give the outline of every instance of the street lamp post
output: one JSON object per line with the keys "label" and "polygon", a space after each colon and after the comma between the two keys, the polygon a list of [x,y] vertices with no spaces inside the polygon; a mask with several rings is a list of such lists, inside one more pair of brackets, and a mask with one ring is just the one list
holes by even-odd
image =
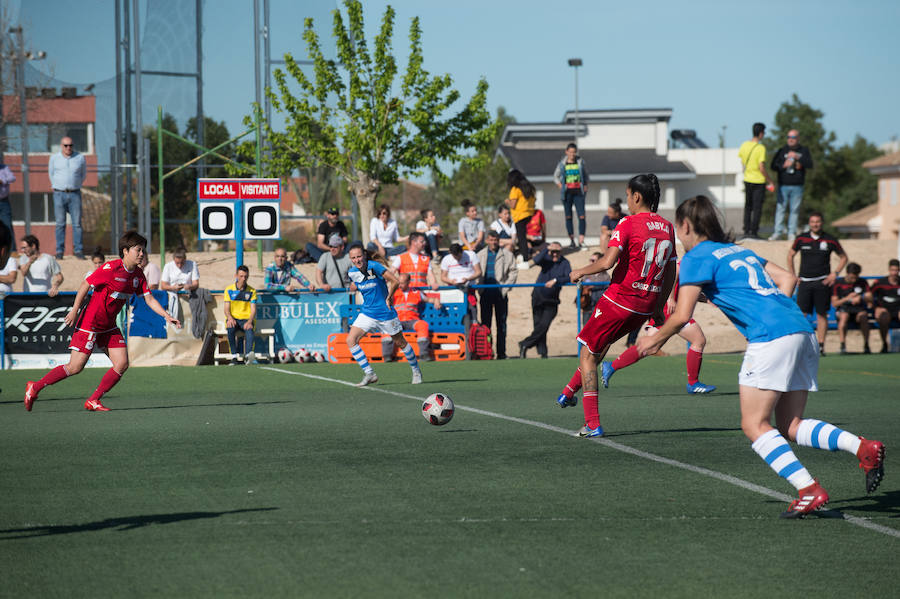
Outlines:
{"label": "street lamp post", "polygon": [[14,57],[16,65],[15,73],[19,96],[21,123],[20,131],[22,160],[21,164],[23,183],[24,215],[26,235],[31,234],[31,212],[29,178],[29,157],[26,101],[24,71],[25,60],[41,60],[46,57],[46,53],[42,51],[34,53],[24,51],[23,30],[21,26],[8,28],[9,33],[16,34],[17,42]]}
{"label": "street lamp post", "polygon": [[583,62],[581,58],[570,58],[568,61],[568,65],[574,68],[575,94],[575,121],[574,140],[577,146],[577,139],[579,132],[579,118],[578,95],[578,67],[582,66]]}

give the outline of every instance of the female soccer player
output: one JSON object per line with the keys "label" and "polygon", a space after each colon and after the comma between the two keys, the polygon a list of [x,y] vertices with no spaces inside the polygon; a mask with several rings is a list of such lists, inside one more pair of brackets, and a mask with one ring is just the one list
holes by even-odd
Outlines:
{"label": "female soccer player", "polygon": [[585,425],[578,435],[585,437],[598,437],[604,435],[599,420],[597,366],[613,342],[641,326],[650,315],[655,315],[662,322],[662,305],[671,291],[675,273],[675,249],[674,230],[671,223],[656,214],[660,193],[658,181],[654,174],[634,176],[627,185],[627,199],[630,215],[622,219],[612,233],[606,253],[598,260],[572,272],[570,278],[573,283],[585,276],[606,270],[616,264],[609,287],[597,303],[591,316],[576,339],[587,349],[581,352],[579,367],[557,400],[560,407],[574,406],[577,402],[573,394],[584,385],[583,405]]}
{"label": "female soccer player", "polygon": [[402,334],[402,327],[396,311],[391,304],[395,291],[400,283],[392,271],[381,263],[372,259],[360,245],[354,243],[349,252],[349,257],[352,265],[348,272],[351,283],[351,291],[359,291],[363,297],[363,308],[352,324],[346,341],[352,355],[364,372],[364,378],[355,386],[360,387],[376,382],[378,378],[359,345],[359,340],[368,332],[377,330],[384,334],[391,336],[396,346],[400,347],[412,369],[412,384],[421,384],[422,376],[415,353]]}
{"label": "female soccer player", "polygon": [[[703,394],[715,391],[715,386],[705,384],[699,381],[699,376],[706,339],[701,327],[692,317],[677,334],[690,343],[686,355],[687,381],[686,388],[687,394]],[[642,358],[634,345],[624,351],[621,355],[612,362],[604,361],[601,365],[601,381],[604,388],[608,388],[610,378],[617,371],[633,364]],[[672,292],[665,305],[664,317],[669,318],[674,311],[678,294],[678,284],[677,280],[678,272],[676,266],[676,281]],[[651,330],[655,331],[660,324],[658,321],[654,321]],[[699,301],[707,301],[702,296]]]}
{"label": "female soccer player", "polygon": [[[655,352],[690,319],[701,292],[727,316],[749,342],[739,376],[742,430],[751,441],[753,450],[799,491],[799,498],[791,503],[781,517],[798,518],[825,505],[830,500],[827,493],[802,465],[791,450],[785,437],[800,445],[834,451],[840,449],[856,455],[866,475],[867,493],[876,490],[883,476],[884,447],[882,442],[863,439],[825,422],[802,417],[809,391],[816,391],[819,348],[812,326],[790,298],[796,278],[785,270],[732,242],[731,235],[724,233],[712,202],[704,196],[696,196],[679,205],[676,214],[676,229],[686,251],[681,263],[679,298],[675,311],[655,335],[638,340],[637,346],[643,356]],[[770,423],[774,411],[777,431]]]}
{"label": "female soccer player", "polygon": [[[112,367],[104,375],[96,390],[83,404],[87,411],[110,411],[99,399],[119,381],[129,365],[128,355],[125,341],[120,330],[116,325],[116,318],[131,294],[139,293],[143,296],[149,308],[177,327],[181,326],[178,320],[171,317],[150,293],[143,271],[139,267],[148,241],[134,230],[125,233],[119,240],[119,251],[121,258],[107,262],[87,276],[80,286],[71,309],[64,319],[66,325],[75,327],[70,346],[70,359],[68,364],[55,367],[37,382],[28,381],[24,401],[26,410],[30,411],[39,392],[45,387],[81,372],[94,349],[102,349],[112,361]],[[94,289],[84,310],[78,314],[88,292]]]}

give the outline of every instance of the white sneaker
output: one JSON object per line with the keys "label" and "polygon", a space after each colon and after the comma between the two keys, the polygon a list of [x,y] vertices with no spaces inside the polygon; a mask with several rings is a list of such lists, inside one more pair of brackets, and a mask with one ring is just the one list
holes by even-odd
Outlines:
{"label": "white sneaker", "polygon": [[525,261],[518,263],[517,268],[519,270],[525,270],[529,269],[531,265],[530,264],[529,262],[523,262]]}
{"label": "white sneaker", "polygon": [[782,236],[778,233],[773,233],[769,238],[770,241],[774,241],[779,239]]}
{"label": "white sneaker", "polygon": [[414,369],[412,375],[412,379],[411,384],[415,385],[420,384],[423,382],[421,370],[419,369]]}
{"label": "white sneaker", "polygon": [[523,263],[524,261],[523,255],[519,254],[516,257],[516,262],[519,263]]}
{"label": "white sneaker", "polygon": [[377,382],[378,380],[377,374],[373,371],[365,372],[363,379],[354,386],[359,387],[363,387],[373,383]]}

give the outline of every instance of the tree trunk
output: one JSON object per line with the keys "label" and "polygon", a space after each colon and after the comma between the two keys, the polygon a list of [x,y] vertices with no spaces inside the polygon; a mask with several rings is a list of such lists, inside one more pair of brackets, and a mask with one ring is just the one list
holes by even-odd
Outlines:
{"label": "tree trunk", "polygon": [[348,182],[357,200],[359,208],[361,235],[364,245],[366,245],[371,241],[370,236],[370,222],[374,215],[375,210],[375,201],[380,190],[380,181],[371,177],[366,172],[357,171],[357,180]]}

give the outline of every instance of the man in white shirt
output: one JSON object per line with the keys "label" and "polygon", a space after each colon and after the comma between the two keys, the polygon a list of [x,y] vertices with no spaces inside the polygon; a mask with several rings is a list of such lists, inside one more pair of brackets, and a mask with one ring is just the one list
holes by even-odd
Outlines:
{"label": "man in white shirt", "polygon": [[180,246],[173,253],[173,260],[164,266],[160,280],[159,288],[168,292],[169,301],[166,311],[174,318],[181,320],[180,306],[176,292],[196,290],[199,286],[199,273],[195,262],[186,259],[186,249]]}
{"label": "man in white shirt", "polygon": [[40,252],[40,242],[34,235],[27,235],[21,239],[20,249],[19,270],[24,279],[23,292],[45,292],[51,297],[55,297],[58,293],[64,278],[60,270],[59,265],[52,255]]}
{"label": "man in white shirt", "polygon": [[463,250],[459,243],[455,243],[450,246],[450,253],[441,260],[441,279],[444,284],[460,286],[466,289],[467,310],[472,320],[476,320],[476,310],[477,300],[473,290],[467,290],[469,283],[478,281],[482,275],[481,267],[475,252],[468,250]]}

